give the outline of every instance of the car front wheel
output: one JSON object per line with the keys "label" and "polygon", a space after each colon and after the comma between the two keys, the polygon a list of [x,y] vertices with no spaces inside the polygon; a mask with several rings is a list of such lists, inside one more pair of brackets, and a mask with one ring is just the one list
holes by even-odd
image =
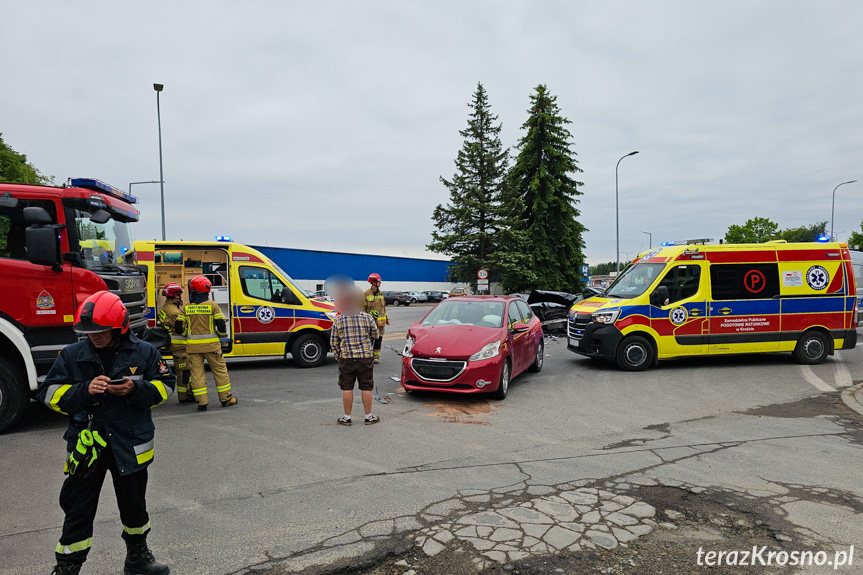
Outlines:
{"label": "car front wheel", "polygon": [[297,337],[291,348],[291,355],[295,364],[300,367],[307,368],[316,367],[322,365],[326,358],[326,348],[321,338],[314,334],[304,334]]}
{"label": "car front wheel", "polygon": [[618,367],[625,371],[642,371],[648,368],[653,360],[653,347],[649,341],[643,337],[636,335],[631,335],[624,338],[621,342],[618,349],[616,360]]}
{"label": "car front wheel", "polygon": [[506,398],[508,393],[508,388],[510,381],[510,366],[509,359],[505,359],[502,368],[498,389],[491,393],[490,396],[494,399],[502,400]]}

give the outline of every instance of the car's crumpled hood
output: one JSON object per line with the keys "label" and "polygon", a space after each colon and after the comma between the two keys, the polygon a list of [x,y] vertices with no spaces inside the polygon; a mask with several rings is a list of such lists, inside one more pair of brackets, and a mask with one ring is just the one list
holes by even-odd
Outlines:
{"label": "car's crumpled hood", "polygon": [[426,326],[419,324],[414,324],[409,330],[408,334],[416,340],[412,350],[413,355],[419,355],[431,357],[462,358],[467,358],[478,351],[487,344],[502,338],[504,332],[502,328],[496,328],[462,325],[448,325]]}

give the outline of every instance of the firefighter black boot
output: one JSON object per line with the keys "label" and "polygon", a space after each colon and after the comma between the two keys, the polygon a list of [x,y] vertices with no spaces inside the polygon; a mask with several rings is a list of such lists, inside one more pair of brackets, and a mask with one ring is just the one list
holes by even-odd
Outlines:
{"label": "firefighter black boot", "polygon": [[51,575],[79,575],[82,564],[80,563],[73,563],[58,561],[57,565],[54,568],[51,573]]}
{"label": "firefighter black boot", "polygon": [[125,575],[169,575],[170,571],[169,567],[156,561],[145,540],[133,542],[126,541],[127,549],[127,555],[125,560],[124,571]]}

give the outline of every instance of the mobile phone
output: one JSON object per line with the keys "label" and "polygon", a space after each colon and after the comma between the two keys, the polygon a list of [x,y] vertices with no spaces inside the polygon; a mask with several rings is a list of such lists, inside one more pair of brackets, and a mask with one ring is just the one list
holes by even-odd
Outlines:
{"label": "mobile phone", "polygon": [[119,378],[121,379],[113,379],[109,380],[107,384],[110,385],[120,385],[126,382],[124,378]]}

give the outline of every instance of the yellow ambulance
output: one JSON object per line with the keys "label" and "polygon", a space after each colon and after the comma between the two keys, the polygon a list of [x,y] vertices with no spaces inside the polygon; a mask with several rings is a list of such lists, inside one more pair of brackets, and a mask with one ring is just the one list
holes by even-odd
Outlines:
{"label": "yellow ambulance", "polygon": [[567,349],[585,356],[615,361],[620,369],[631,371],[643,370],[662,359],[685,356],[761,352],[792,352],[796,361],[806,364],[821,363],[837,349],[854,349],[857,340],[858,304],[852,261],[846,243],[788,243],[777,241],[761,244],[669,245],[640,254],[601,295],[579,302],[571,308],[568,320]]}
{"label": "yellow ambulance", "polygon": [[250,247],[230,241],[201,242],[183,241],[135,241],[135,248],[138,264],[147,277],[149,326],[155,326],[158,308],[165,302],[160,292],[166,283],[175,282],[184,287],[184,301],[188,301],[188,283],[197,275],[205,275],[212,283],[212,298],[219,304],[228,320],[229,336],[223,343],[224,355],[228,357],[272,356],[292,357],[294,363],[302,367],[315,367],[324,363],[329,347],[329,331],[336,314],[334,306],[330,303],[314,300],[268,257]]}

